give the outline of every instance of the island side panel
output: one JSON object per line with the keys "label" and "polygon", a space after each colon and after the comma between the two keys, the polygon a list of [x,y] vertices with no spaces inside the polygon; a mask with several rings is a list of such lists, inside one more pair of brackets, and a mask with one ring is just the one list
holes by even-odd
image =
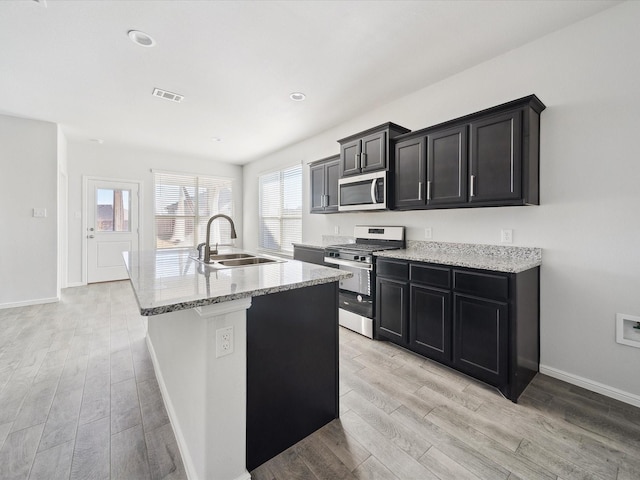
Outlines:
{"label": "island side panel", "polygon": [[247,469],[252,470],[339,416],[338,393],[339,389],[338,354],[338,282],[332,282],[253,298],[252,306],[247,311]]}

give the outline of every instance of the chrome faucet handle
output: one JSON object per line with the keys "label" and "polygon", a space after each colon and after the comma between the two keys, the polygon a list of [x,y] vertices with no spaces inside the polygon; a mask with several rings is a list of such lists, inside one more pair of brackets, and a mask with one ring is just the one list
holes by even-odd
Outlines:
{"label": "chrome faucet handle", "polygon": [[216,241],[215,248],[211,253],[213,254],[216,255],[218,254],[218,244]]}
{"label": "chrome faucet handle", "polygon": [[206,244],[205,243],[201,243],[197,245],[198,257],[198,259],[202,260],[203,258],[203,246],[204,248]]}

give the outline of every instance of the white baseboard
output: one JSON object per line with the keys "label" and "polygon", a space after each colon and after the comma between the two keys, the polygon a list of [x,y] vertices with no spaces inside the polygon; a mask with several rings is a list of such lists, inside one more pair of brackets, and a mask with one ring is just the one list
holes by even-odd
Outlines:
{"label": "white baseboard", "polygon": [[44,298],[25,301],[17,302],[12,302],[0,304],[0,309],[16,308],[19,307],[36,305],[60,302],[60,297],[51,297],[49,298]]}
{"label": "white baseboard", "polygon": [[164,405],[170,420],[170,424],[174,433],[183,462],[188,480],[197,480],[197,476],[195,473],[195,468],[192,463],[185,440],[179,425],[173,405],[170,398],[159,366],[157,357],[153,346],[147,334],[146,342],[154,368],[156,378],[160,388]]}
{"label": "white baseboard", "polygon": [[73,283],[68,283],[66,288],[70,288],[77,287],[85,286],[88,284],[84,282],[71,282]]}
{"label": "white baseboard", "polygon": [[582,377],[547,366],[540,365],[539,369],[540,373],[586,389],[640,408],[640,396]]}

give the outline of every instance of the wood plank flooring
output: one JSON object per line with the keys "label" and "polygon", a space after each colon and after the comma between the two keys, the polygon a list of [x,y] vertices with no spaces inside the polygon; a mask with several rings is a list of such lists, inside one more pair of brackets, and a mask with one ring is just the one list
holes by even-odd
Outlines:
{"label": "wood plank flooring", "polygon": [[[486,385],[387,343],[372,341],[342,328],[340,334],[340,417],[252,472],[253,480],[299,480],[547,479],[560,480],[583,479],[640,480],[640,409],[538,374],[516,406]],[[187,479],[159,389],[144,340],[146,319],[139,316],[129,282],[113,282],[63,290],[61,303],[0,310],[0,479]]]}
{"label": "wood plank flooring", "polygon": [[184,468],[161,396],[145,341],[146,319],[139,315],[129,281],[98,284],[64,290],[60,303],[0,310],[0,479],[83,479],[187,479]]}
{"label": "wood plank flooring", "polygon": [[302,480],[357,479],[367,480],[480,479],[543,479],[556,480],[589,479],[621,480],[640,479],[640,409],[539,374],[516,404],[503,398],[497,391],[461,374],[388,343],[371,341],[345,329],[340,330],[340,417],[252,472],[253,480],[298,479]]}

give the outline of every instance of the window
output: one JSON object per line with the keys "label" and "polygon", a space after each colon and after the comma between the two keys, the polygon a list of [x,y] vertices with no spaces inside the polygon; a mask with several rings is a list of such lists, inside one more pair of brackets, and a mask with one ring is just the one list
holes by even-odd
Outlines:
{"label": "window", "polygon": [[260,229],[259,246],[264,249],[285,252],[293,252],[292,243],[301,241],[302,235],[302,165],[297,166],[259,176],[260,201],[259,212]]}
{"label": "window", "polygon": [[96,201],[97,210],[96,215],[96,230],[99,232],[130,232],[130,227],[129,223],[130,201],[131,190],[111,189],[104,189],[100,188],[95,191],[97,196]]}
{"label": "window", "polygon": [[[156,172],[154,176],[155,184],[155,204],[156,248],[193,248],[199,243],[206,241],[206,226],[210,217],[216,214],[221,213],[232,216],[232,179],[169,173]],[[228,222],[215,220],[211,225],[211,243],[229,244],[231,240],[230,235],[230,226]]]}

